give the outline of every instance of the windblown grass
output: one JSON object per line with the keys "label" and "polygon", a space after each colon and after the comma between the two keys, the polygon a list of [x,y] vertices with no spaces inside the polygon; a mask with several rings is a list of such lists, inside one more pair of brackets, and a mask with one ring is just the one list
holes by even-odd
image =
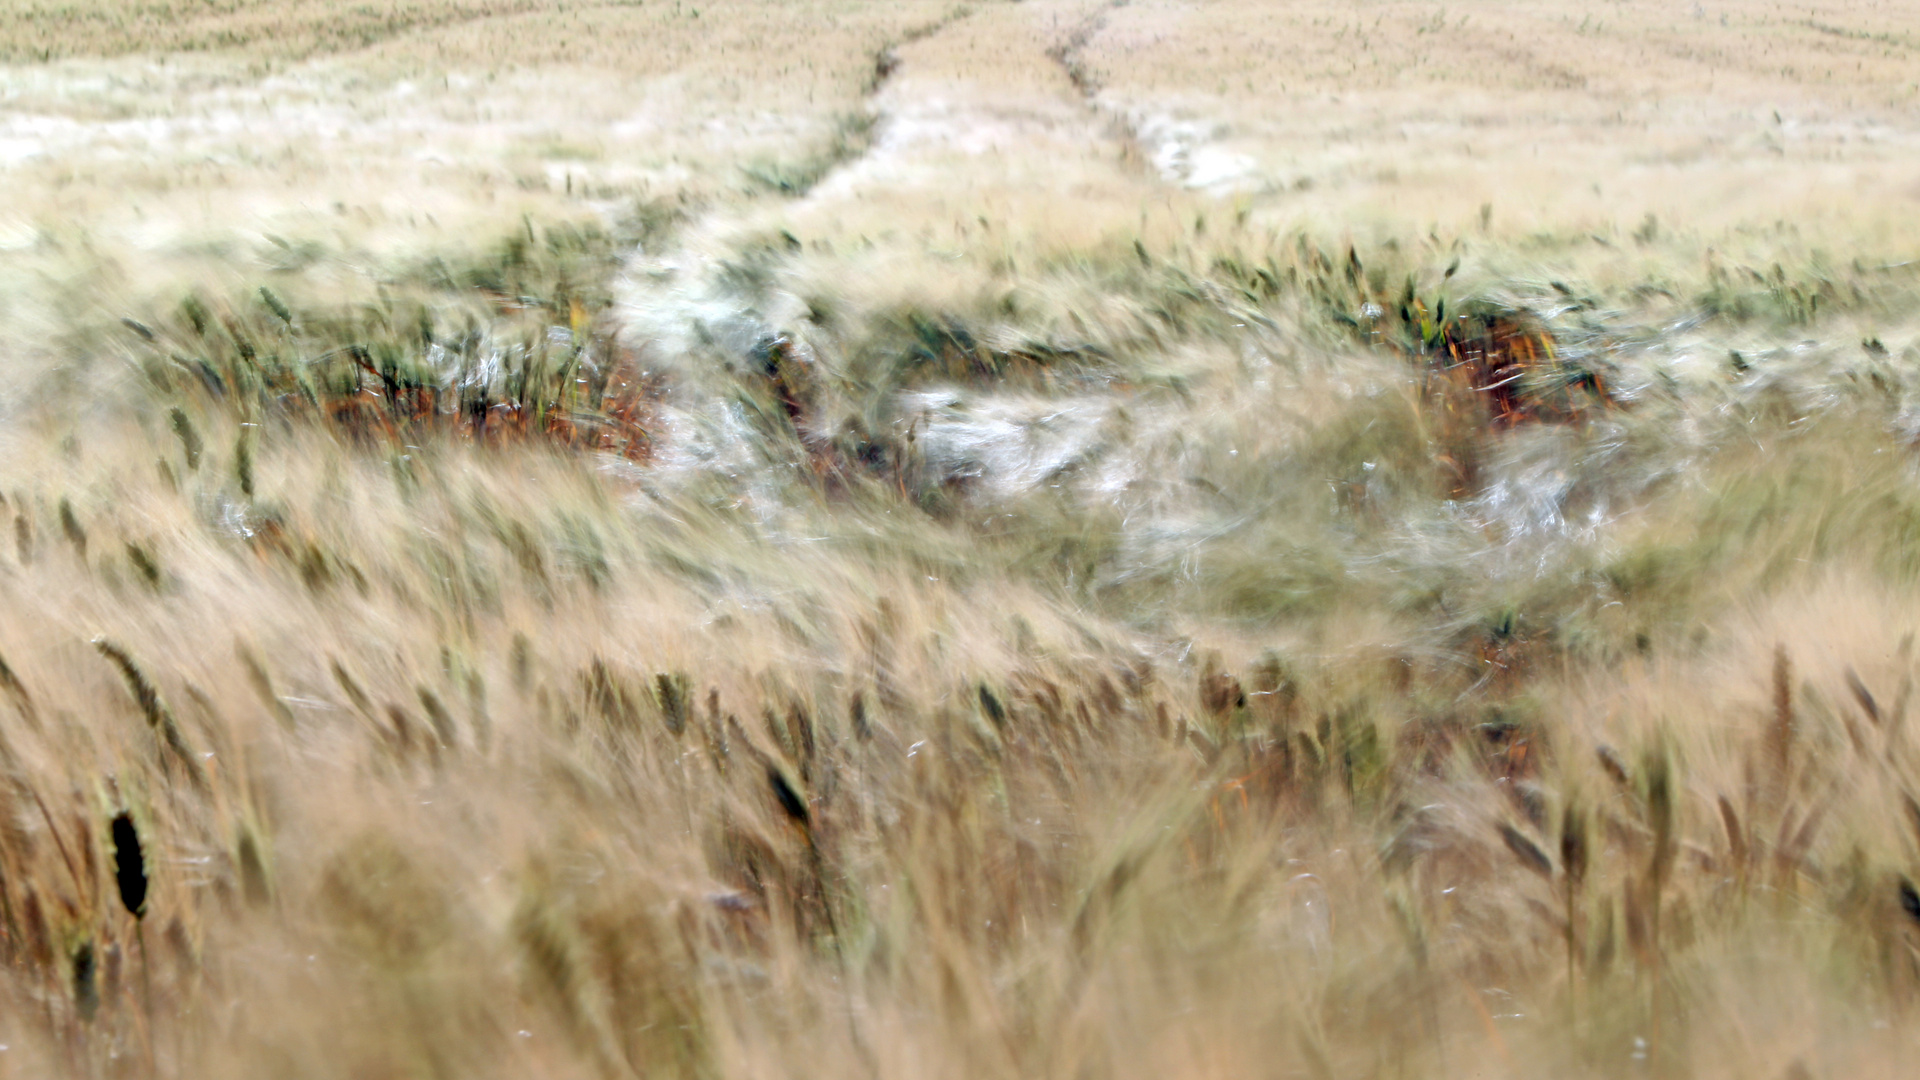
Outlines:
{"label": "windblown grass", "polygon": [[[13,1051],[60,1070],[246,1071],[301,1059],[313,1071],[761,1075],[796,1060],[888,1073],[1227,1073],[1279,1059],[1313,1072],[1428,1072],[1483,1058],[1556,1074],[1741,1071],[1803,1058],[1867,1069],[1893,1056],[1910,986],[1904,711],[1913,662],[1900,606],[1916,589],[1903,415],[1912,362],[1861,350],[1845,365],[1755,354],[1711,391],[1656,388],[1630,307],[1559,308],[1484,289],[1436,332],[1429,290],[1362,322],[1373,252],[1336,259],[1305,238],[1194,264],[1153,254],[1060,265],[1027,287],[1056,298],[1090,287],[1164,313],[1152,335],[1095,323],[1074,349],[1046,344],[1049,308],[897,314],[759,343],[701,380],[635,376],[626,422],[649,449],[693,412],[735,412],[772,483],[623,443],[589,367],[620,354],[613,237],[558,227],[394,276],[372,306],[257,288],[136,312],[98,336],[130,363],[121,393],[66,446],[20,435],[7,627],[11,815],[5,888]],[[1053,427],[1068,448],[1047,470],[992,455],[1021,425],[963,430],[1026,402],[1108,418]],[[1501,508],[1535,452],[1574,472],[1549,494],[1558,522]],[[1508,397],[1476,384],[1525,351],[1589,365],[1579,385],[1525,370]],[[1286,339],[1320,345],[1255,363],[1244,345]],[[141,896],[121,852],[129,827],[145,846]],[[495,408],[550,419],[499,429]],[[1759,1015],[1778,1043],[1740,1034]],[[1812,993],[1759,994],[1775,978]]]}
{"label": "windblown grass", "polygon": [[[513,143],[560,172],[527,171],[526,200],[384,248],[372,220],[196,249],[119,243],[81,193],[14,250],[0,509],[0,1067],[27,1076],[1753,1076],[1904,1075],[1920,988],[1920,800],[1912,770],[1920,355],[1908,234],[1862,226],[1884,200],[1830,230],[1633,205],[1625,228],[1543,201],[1509,225],[1524,169],[1494,178],[1499,207],[1436,172],[1415,210],[1360,194],[1357,170],[1225,199],[1166,164],[1142,102],[1182,85],[1196,114],[1231,100],[1193,44],[1243,58],[1261,35],[1193,30],[1227,17],[1277,19],[1315,44],[1313,86],[1459,83],[1466,48],[1591,105],[1607,57],[1715,34],[1716,11],[1675,30],[1628,3],[1615,24],[1547,28],[1606,46],[1545,67],[1440,13],[1387,6],[1359,24],[1318,12],[1030,3],[832,12],[816,100],[743,140],[731,119],[672,185],[615,175],[633,147],[545,121]],[[817,85],[784,53],[762,82],[729,67],[753,30],[819,15],[804,5],[647,5],[520,13],[430,5],[351,13],[244,4],[173,20],[155,49],[280,19],[210,65],[332,52],[367,19],[395,29],[354,64],[479,55],[527,30],[534,86],[577,23],[616,61],[656,27],[666,76],[753,95]],[[1732,7],[1739,35],[1897,52],[1898,28],[1863,39]],[[24,24],[69,43],[110,10],[134,48],[145,9],[75,5]],[[1410,76],[1370,57],[1383,45],[1423,58]]]}

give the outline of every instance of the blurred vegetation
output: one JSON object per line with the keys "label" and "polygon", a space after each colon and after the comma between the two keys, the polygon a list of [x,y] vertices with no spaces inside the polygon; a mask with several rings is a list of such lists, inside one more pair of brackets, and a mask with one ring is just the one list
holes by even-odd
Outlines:
{"label": "blurred vegetation", "polygon": [[[7,1042],[47,1072],[129,1075],[787,1075],[794,1067],[964,1076],[1210,1073],[1279,1059],[1315,1075],[1435,1075],[1476,1059],[1550,1075],[1689,1075],[1776,1066],[1785,1050],[1738,1034],[1762,1019],[1841,1062],[1893,1053],[1920,984],[1907,724],[1915,662],[1903,608],[1919,587],[1909,416],[1912,350],[1751,351],[1695,384],[1660,379],[1661,345],[1625,289],[1461,275],[1384,249],[1333,254],[1306,237],[1204,259],[1141,247],[1049,267],[1034,295],[1123,297],[1132,312],[1063,337],[1047,304],[830,311],[659,363],[626,336],[625,231],[528,224],[491,247],[397,269],[360,301],[304,296],[300,277],[157,304],[77,338],[125,359],[133,381],[65,447],[46,439],[6,493],[9,603],[46,619],[0,626],[6,810],[0,899]],[[765,307],[791,283],[795,246],[778,239],[744,250],[721,278]],[[735,417],[756,469],[676,445],[699,417]],[[1775,333],[1776,312],[1718,307],[1709,286],[1694,304],[1708,323]],[[993,454],[1023,431],[1068,433],[1043,468]],[[136,914],[117,846],[132,828],[145,855]],[[986,422],[1024,402],[1051,422]],[[1821,587],[1855,605],[1820,615]],[[115,628],[87,650],[77,625]]]}
{"label": "blurred vegetation", "polygon": [[[895,214],[818,205],[825,177],[885,143],[871,99],[937,30],[1014,12],[1057,33],[1042,73],[1114,134],[1051,127],[1136,181],[1149,147],[1107,89],[1144,77],[1116,60],[1115,8],[1005,7],[801,14],[844,35],[819,148],[725,165],[727,215],[602,177],[605,219],[521,223],[435,257],[377,260],[334,234],[270,236],[255,258],[162,294],[78,241],[27,237],[62,276],[48,370],[6,398],[0,496],[0,1073],[97,1077],[1285,1077],[1902,1075],[1920,1002],[1920,801],[1911,741],[1920,542],[1917,269],[1882,252],[1837,258],[1781,226],[1707,234],[1649,216],[1637,227],[1498,233],[1489,222],[1395,232],[1169,194],[1136,218],[1138,192],[1061,155],[1062,195],[1009,210],[1008,188]],[[572,63],[659,57],[727,33],[702,61],[738,80],[815,63],[758,4],[499,4],[28,5],[9,32],[13,63],[164,48],[281,58],[356,50],[429,27],[450,54]],[[1398,10],[1365,25],[1306,13],[1300,40],[1357,42],[1372,79],[1464,53],[1401,46],[1413,36],[1491,43],[1465,16]],[[1566,91],[1593,55],[1501,61]],[[598,151],[530,135],[541,159],[585,166]],[[1182,44],[1170,68],[1233,66]],[[1182,12],[1192,21],[1253,17],[1226,5]],[[527,189],[575,183],[528,167]],[[1292,107],[1263,85],[1261,116]]]}
{"label": "blurred vegetation", "polygon": [[[215,408],[247,423],[288,422],[320,415],[354,439],[416,440],[447,434],[484,441],[542,439],[643,460],[649,453],[642,374],[628,349],[614,342],[604,324],[616,239],[594,226],[549,228],[537,242],[530,225],[525,234],[510,235],[486,255],[455,268],[437,259],[384,283],[379,300],[356,307],[296,310],[264,284],[253,297],[224,299],[215,305],[197,294],[188,296],[159,329],[131,319],[125,323],[145,348],[142,371],[161,395]],[[196,440],[190,420],[174,405],[173,422],[187,448]]]}

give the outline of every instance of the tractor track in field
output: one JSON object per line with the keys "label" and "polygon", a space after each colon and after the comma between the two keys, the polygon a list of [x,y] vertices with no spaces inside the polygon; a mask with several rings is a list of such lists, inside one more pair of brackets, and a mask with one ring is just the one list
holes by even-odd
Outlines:
{"label": "tractor track in field", "polygon": [[[624,296],[627,339],[667,375],[661,464],[745,476],[766,469],[754,459],[769,443],[726,397],[734,389],[714,372],[766,368],[771,349],[803,365],[831,361],[839,339],[811,323],[807,303],[788,291],[788,275],[803,274],[815,243],[855,239],[818,234],[817,223],[860,213],[873,203],[897,207],[871,226],[905,236],[951,222],[939,196],[957,189],[999,189],[1073,170],[1102,184],[1161,187],[1133,129],[1119,112],[1099,100],[1100,80],[1082,56],[1125,0],[1106,0],[1090,10],[1081,5],[1064,30],[1024,5],[952,9],[943,17],[909,29],[873,50],[860,133],[803,185],[782,186],[784,201],[750,200],[718,207],[678,229],[670,249],[643,253],[630,264]],[[756,261],[773,269],[757,279],[739,273],[741,265]],[[991,56],[990,66],[976,68],[975,56]]]}
{"label": "tractor track in field", "polygon": [[1149,158],[1135,124],[1121,112],[1103,106],[1097,101],[1103,85],[1098,75],[1083,59],[1084,51],[1106,27],[1112,12],[1127,6],[1131,0],[1107,0],[1082,18],[1066,36],[1047,49],[1046,54],[1059,68],[1090,109],[1105,117],[1110,136],[1121,145],[1121,161],[1133,173],[1143,175],[1150,173]]}

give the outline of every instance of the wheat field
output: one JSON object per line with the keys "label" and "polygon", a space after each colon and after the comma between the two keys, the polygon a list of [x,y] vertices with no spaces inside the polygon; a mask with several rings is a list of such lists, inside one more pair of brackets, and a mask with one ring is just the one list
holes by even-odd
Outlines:
{"label": "wheat field", "polygon": [[1920,579],[1920,12],[1899,3],[1270,3],[1257,0],[372,0],[17,0],[0,28],[0,880],[0,1075],[27,1077],[1305,1077],[1899,1077],[1920,1048],[1920,753],[1913,722]]}

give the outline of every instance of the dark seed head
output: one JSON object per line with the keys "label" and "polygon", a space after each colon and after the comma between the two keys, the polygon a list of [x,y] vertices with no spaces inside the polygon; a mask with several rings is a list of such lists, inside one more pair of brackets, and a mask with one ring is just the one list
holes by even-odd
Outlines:
{"label": "dark seed head", "polygon": [[111,825],[116,879],[120,896],[126,909],[138,919],[145,915],[148,890],[148,880],[143,851],[137,828],[129,812],[122,811],[113,818]]}
{"label": "dark seed head", "polygon": [[1666,879],[1677,848],[1674,826],[1674,802],[1671,766],[1664,749],[1656,749],[1650,756],[1646,767],[1648,820],[1654,834],[1654,847],[1649,868],[1650,881],[1656,896],[1662,882]]}
{"label": "dark seed head", "polygon": [[55,955],[49,924],[38,892],[29,885],[23,907],[22,926],[22,938],[25,948],[25,957],[39,971],[51,971]]}
{"label": "dark seed head", "polygon": [[1570,804],[1563,813],[1561,835],[1561,858],[1563,870],[1571,886],[1577,889],[1586,874],[1588,858],[1588,845],[1584,812],[1576,805]]}
{"label": "dark seed head", "polygon": [[84,559],[87,548],[87,535],[69,499],[63,496],[58,507],[59,516],[63,531],[68,539]]}
{"label": "dark seed head", "polygon": [[244,895],[248,903],[257,906],[267,903],[271,898],[271,886],[265,862],[258,842],[252,830],[243,826],[238,837],[235,857]]}
{"label": "dark seed head", "polygon": [[1005,730],[1007,715],[1004,706],[988,685],[983,682],[978,685],[978,696],[981,706],[996,729]]}
{"label": "dark seed head", "polygon": [[96,637],[92,642],[98,651],[118,668],[149,724],[157,729],[171,722],[167,708],[150,679],[126,650],[104,637]]}
{"label": "dark seed head", "polygon": [[1624,789],[1631,788],[1631,775],[1620,755],[1612,747],[1603,745],[1596,750],[1599,762],[1604,772],[1618,785]]}
{"label": "dark seed head", "polygon": [[1553,874],[1553,866],[1549,857],[1533,841],[1511,825],[1503,823],[1499,828],[1503,841],[1510,851],[1529,869],[1545,877],[1551,878]]}
{"label": "dark seed head", "polygon": [[769,765],[767,771],[769,782],[783,812],[792,820],[803,828],[810,827],[810,812],[806,801],[796,790],[792,784],[776,766]]}
{"label": "dark seed head", "polygon": [[1903,876],[1899,882],[1899,897],[1902,908],[1910,918],[1920,923],[1920,893],[1909,879]]}
{"label": "dark seed head", "polygon": [[1858,705],[1871,722],[1877,726],[1883,723],[1882,713],[1876,700],[1864,682],[1852,667],[1848,667],[1845,672],[1846,682]]}
{"label": "dark seed head", "polygon": [[850,703],[850,718],[856,738],[863,742],[869,740],[873,734],[864,698],[863,692],[857,690],[853,693]]}
{"label": "dark seed head", "polygon": [[91,942],[81,942],[72,956],[72,975],[76,1010],[83,1021],[91,1021],[100,1003],[97,982],[97,967],[94,949]]}

